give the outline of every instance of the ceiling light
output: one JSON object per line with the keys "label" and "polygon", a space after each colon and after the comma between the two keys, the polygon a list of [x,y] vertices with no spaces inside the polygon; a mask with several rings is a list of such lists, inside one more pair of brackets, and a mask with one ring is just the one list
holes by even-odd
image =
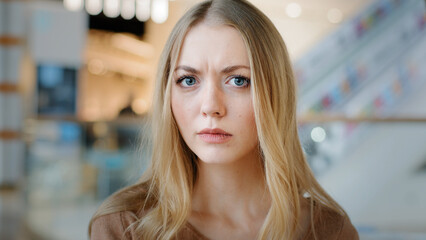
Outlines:
{"label": "ceiling light", "polygon": [[311,133],[311,137],[314,142],[318,142],[319,143],[324,141],[326,137],[326,133],[324,129],[321,127],[314,127],[316,128],[312,129]]}
{"label": "ceiling light", "polygon": [[131,107],[134,112],[140,115],[141,114],[145,113],[148,109],[148,105],[146,101],[144,99],[140,98],[139,99],[135,99],[131,104]]}
{"label": "ceiling light", "polygon": [[143,22],[147,21],[150,17],[150,0],[136,0],[136,16],[139,21],[143,21]]}
{"label": "ceiling light", "polygon": [[83,5],[83,0],[64,0],[64,5],[67,10],[72,11],[78,11],[82,9]]}
{"label": "ceiling light", "polygon": [[120,12],[120,1],[118,0],[104,0],[104,7],[103,11],[105,15],[106,16],[111,18],[115,18],[115,17],[119,16]]}
{"label": "ceiling light", "polygon": [[286,8],[286,12],[288,16],[292,18],[296,18],[300,16],[302,11],[302,9],[300,5],[296,3],[289,3]]}
{"label": "ceiling light", "polygon": [[152,15],[151,17],[154,22],[159,24],[164,22],[167,20],[168,16],[168,5],[169,1],[167,0],[153,0],[152,7]]}
{"label": "ceiling light", "polygon": [[336,8],[332,8],[328,10],[327,15],[327,19],[332,23],[339,23],[341,22],[343,18],[343,14],[342,11]]}
{"label": "ceiling light", "polygon": [[106,73],[107,71],[107,70],[104,64],[101,60],[97,59],[91,59],[93,60],[89,60],[87,68],[88,68],[89,73],[96,75],[102,75]]}
{"label": "ceiling light", "polygon": [[122,0],[121,15],[123,18],[124,19],[128,20],[132,19],[135,15],[135,0]]}
{"label": "ceiling light", "polygon": [[85,5],[86,11],[91,15],[98,15],[102,10],[102,0],[86,0]]}

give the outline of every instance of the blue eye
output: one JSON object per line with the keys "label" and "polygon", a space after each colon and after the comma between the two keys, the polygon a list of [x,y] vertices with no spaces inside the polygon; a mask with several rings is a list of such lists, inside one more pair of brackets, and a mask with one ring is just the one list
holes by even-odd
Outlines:
{"label": "blue eye", "polygon": [[177,82],[179,84],[183,86],[184,87],[189,87],[195,85],[197,81],[196,80],[194,77],[186,76],[182,76],[184,77],[179,78]]}
{"label": "blue eye", "polygon": [[241,76],[235,76],[231,78],[229,82],[230,82],[232,86],[233,85],[239,87],[248,87],[250,83],[250,80],[248,78]]}

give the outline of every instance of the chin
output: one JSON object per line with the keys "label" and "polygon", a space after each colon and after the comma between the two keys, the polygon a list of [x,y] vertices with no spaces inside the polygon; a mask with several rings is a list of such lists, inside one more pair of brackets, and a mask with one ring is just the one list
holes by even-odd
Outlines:
{"label": "chin", "polygon": [[203,163],[204,164],[228,164],[234,161],[229,161],[221,159],[203,159],[199,158],[199,161]]}
{"label": "chin", "polygon": [[216,153],[209,154],[205,154],[203,157],[203,154],[197,155],[200,162],[204,163],[205,164],[229,164],[235,162],[239,159],[241,159],[236,156],[231,156],[228,154],[221,154],[216,152]]}

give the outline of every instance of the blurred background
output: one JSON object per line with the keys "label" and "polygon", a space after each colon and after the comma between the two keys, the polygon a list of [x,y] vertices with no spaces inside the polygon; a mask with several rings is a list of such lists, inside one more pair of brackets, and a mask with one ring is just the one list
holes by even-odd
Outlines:
{"label": "blurred background", "polygon": [[[87,239],[87,227],[92,214],[104,199],[119,188],[135,182],[144,170],[148,161],[149,147],[139,142],[145,131],[146,115],[150,108],[157,62],[166,38],[177,20],[196,0],[0,0],[0,239],[50,239],[54,240]],[[270,17],[282,35],[288,47],[298,81],[298,109],[300,138],[308,161],[322,185],[348,212],[362,239],[426,239],[426,27],[425,0],[321,0],[250,0]]]}

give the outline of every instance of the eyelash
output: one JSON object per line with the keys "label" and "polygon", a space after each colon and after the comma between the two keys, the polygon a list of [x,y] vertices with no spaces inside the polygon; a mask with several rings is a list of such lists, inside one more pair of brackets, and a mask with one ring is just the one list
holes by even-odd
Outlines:
{"label": "eyelash", "polygon": [[184,79],[191,78],[195,79],[195,81],[197,81],[195,77],[191,75],[184,75],[180,77],[176,80],[176,84],[180,84],[182,83]]}
{"label": "eyelash", "polygon": [[[229,82],[232,79],[237,78],[241,78],[245,80],[247,84],[241,88],[246,88],[250,86],[251,82],[250,78],[248,78],[242,75],[233,75],[232,77],[231,75]],[[183,81],[184,80],[188,78],[194,78],[196,82],[197,81],[196,77],[195,77],[191,75],[184,75],[180,77],[176,80],[176,84],[181,84]]]}
{"label": "eyelash", "polygon": [[246,81],[246,85],[241,88],[246,88],[250,86],[251,82],[252,81],[248,78],[242,75],[233,75],[235,76],[231,76],[230,79],[230,80],[234,78],[241,78],[245,80]]}

